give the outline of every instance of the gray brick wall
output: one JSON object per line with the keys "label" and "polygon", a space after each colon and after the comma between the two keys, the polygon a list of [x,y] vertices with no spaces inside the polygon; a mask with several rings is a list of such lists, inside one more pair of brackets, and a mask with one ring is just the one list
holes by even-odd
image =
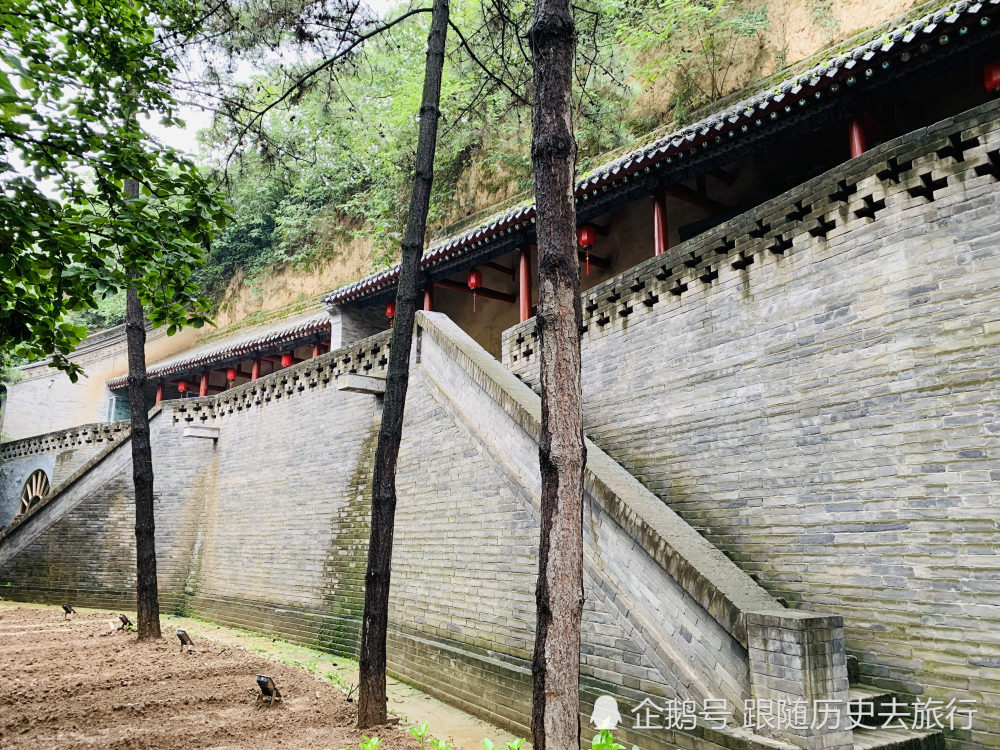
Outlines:
{"label": "gray brick wall", "polygon": [[[590,291],[584,297],[583,367],[586,429],[589,436],[769,590],[795,607],[843,614],[848,651],[858,656],[863,681],[913,697],[977,700],[975,731],[950,733],[951,747],[1000,747],[1000,566],[997,555],[997,364],[1000,360],[1000,102],[995,102],[899,139]],[[504,364],[537,388],[537,341],[530,321],[505,332]]]}
{"label": "gray brick wall", "polygon": [[331,319],[331,348],[345,347],[359,340],[376,334],[389,328],[389,320],[385,315],[385,306],[376,305],[358,309],[336,305],[329,305],[327,309]]}
{"label": "gray brick wall", "polygon": [[104,423],[76,427],[35,437],[4,443],[0,447],[0,527],[8,525],[18,511],[20,495],[27,479],[36,470],[40,469],[46,473],[53,490],[108,445],[121,439],[127,434],[127,423]]}
{"label": "gray brick wall", "polygon": [[[438,640],[472,644],[493,658],[504,653],[503,680],[520,674],[519,706],[496,705],[492,712],[517,711],[508,724],[528,715],[529,672],[534,616],[533,595],[536,571],[539,488],[537,442],[540,408],[539,399],[443,315],[422,313],[418,319],[419,365],[412,376],[400,469],[397,541],[412,536],[414,548],[429,547],[441,556],[428,580],[426,562],[402,571],[407,585],[400,593],[407,619],[414,611],[429,610],[420,619],[433,625]],[[586,710],[601,693],[617,696],[624,708],[637,706],[645,698],[694,701],[700,708],[706,698],[727,699],[738,722],[751,691],[744,620],[752,609],[775,609],[781,606],[594,445],[589,444],[585,502],[585,608],[582,650],[582,692]],[[710,742],[704,735],[652,729],[624,732],[625,739],[651,748]],[[435,690],[443,664],[433,674],[406,675],[426,690]],[[427,486],[433,486],[436,513],[427,514]],[[499,588],[492,581],[503,578],[507,586]],[[440,591],[448,592],[442,607]],[[469,547],[480,552],[470,558]]]}
{"label": "gray brick wall", "polygon": [[0,528],[10,524],[18,512],[20,505],[20,497],[25,485],[31,474],[37,470],[42,470],[51,479],[53,475],[57,454],[53,452],[30,456],[16,460],[0,462]]}
{"label": "gray brick wall", "polygon": [[[588,293],[584,353],[589,453],[586,507],[586,608],[582,658],[584,711],[603,692],[635,705],[642,697],[740,700],[780,688],[798,695],[768,641],[820,644],[830,659],[796,678],[831,695],[843,688],[838,635],[811,618],[779,613],[777,602],[722,555],[720,548],[797,608],[843,613],[849,649],[860,655],[866,680],[912,694],[979,698],[982,710],[974,733],[953,739],[996,747],[997,574],[992,466],[998,297],[996,185],[986,167],[1000,143],[996,105],[894,143]],[[164,608],[268,632],[347,654],[356,653],[367,531],[369,485],[379,406],[376,397],[336,389],[338,374],[384,374],[388,337],[382,333],[217,396],[165,403],[153,411],[159,568]],[[420,315],[397,483],[399,499],[391,610],[390,667],[404,679],[507,726],[526,730],[537,535],[537,398],[442,315]],[[109,604],[131,602],[134,566],[128,442],[119,441],[95,454],[52,499],[0,534],[0,584],[11,597]],[[689,732],[624,732],[646,750],[754,746],[753,738],[701,727]],[[506,334],[505,361],[531,382],[530,329],[521,325]],[[185,437],[186,427],[217,427],[218,440]],[[959,157],[942,155],[956,132],[968,143]],[[843,738],[831,737],[798,746],[834,748]],[[866,198],[887,203],[870,217]]]}
{"label": "gray brick wall", "polygon": [[[166,402],[153,411],[153,435],[160,587],[164,609],[267,632],[353,656],[357,651],[368,527],[371,465],[379,414],[376,397],[337,390],[337,374],[383,372],[387,337],[380,335],[214,397]],[[397,484],[399,498],[391,607],[390,669],[402,678],[482,716],[527,732],[538,529],[537,398],[442,315],[421,317],[419,362],[412,372]],[[722,580],[718,597],[711,576],[671,578],[660,559],[637,544],[638,528],[611,499],[637,492],[607,458],[589,482],[583,699],[585,711],[603,692],[617,696],[625,708],[644,699],[726,697],[737,705],[750,695],[747,652],[732,631],[744,633],[727,604],[712,613],[704,608],[714,599],[777,606],[748,580],[742,589]],[[0,580],[11,597],[124,605],[132,600],[133,540],[128,441],[100,453],[68,486],[0,538]],[[633,733],[645,748],[718,747],[737,742],[735,735],[699,729],[684,735],[662,729]],[[645,534],[671,535],[675,559],[699,538],[672,514],[669,519],[649,517]],[[183,436],[191,425],[218,428],[217,441]],[[739,571],[720,555],[715,564]]]}

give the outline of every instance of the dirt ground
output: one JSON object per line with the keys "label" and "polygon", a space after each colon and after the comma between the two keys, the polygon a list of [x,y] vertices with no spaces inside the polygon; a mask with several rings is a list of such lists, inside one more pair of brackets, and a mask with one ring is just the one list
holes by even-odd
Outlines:
{"label": "dirt ground", "polygon": [[[531,743],[525,740],[526,731],[522,736],[512,734],[426,694],[411,686],[389,677],[387,681],[388,710],[391,716],[399,717],[401,727],[428,722],[431,736],[453,743],[452,750],[481,750],[483,738],[488,738],[501,748],[519,737],[523,738],[522,750],[531,750]],[[162,617],[163,627],[172,631],[182,627],[196,639],[209,639],[223,647],[241,646],[272,661],[306,670],[321,678],[329,678],[336,684],[349,688],[358,683],[358,665],[355,661],[280,640],[262,634],[221,626],[207,621],[170,615]],[[0,602],[0,614],[4,605]]]}
{"label": "dirt ground", "polygon": [[[336,687],[303,670],[270,661],[246,648],[197,639],[195,653],[183,653],[170,622],[164,619],[164,639],[150,643],[138,643],[134,634],[112,633],[109,623],[118,613],[89,610],[64,622],[61,609],[4,604],[0,609],[0,748],[100,748],[215,749],[246,748],[289,748],[294,750],[357,748],[362,736],[354,727],[356,709]],[[373,732],[382,740],[378,750],[416,750],[418,744],[403,728],[387,726]],[[258,703],[255,674],[270,674],[285,700],[271,707]]]}

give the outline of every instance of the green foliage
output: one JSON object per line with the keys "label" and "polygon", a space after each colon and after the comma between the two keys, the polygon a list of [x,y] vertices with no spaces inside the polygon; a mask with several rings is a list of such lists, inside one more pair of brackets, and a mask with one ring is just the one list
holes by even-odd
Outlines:
{"label": "green foliage", "polygon": [[428,723],[425,721],[419,725],[409,727],[409,731],[412,736],[420,742],[420,750],[427,750],[428,746],[432,750],[452,750],[453,744],[445,740],[436,738],[430,735]]}
{"label": "green foliage", "polygon": [[[724,96],[728,91],[746,80],[733,80],[740,73],[746,78],[748,72],[736,70],[738,66],[759,57],[762,47],[761,34],[770,23],[767,4],[755,4],[749,0],[658,0],[652,3],[647,0],[608,0],[617,25],[617,41],[634,56],[634,73],[645,83],[666,75],[674,87],[675,103],[679,110],[674,121],[682,122],[689,109]],[[756,66],[751,62],[751,75]]]}
{"label": "green foliage", "polygon": [[429,730],[428,722],[424,721],[419,725],[409,727],[409,732],[420,744],[420,750],[426,750],[428,742]]}
{"label": "green foliage", "polygon": [[600,730],[598,734],[593,737],[592,742],[592,750],[625,750],[625,747],[614,741],[612,730]]}
{"label": "green foliage", "polygon": [[[519,750],[525,741],[525,738],[519,738],[512,741],[510,741],[505,745],[504,750]],[[496,746],[489,738],[483,738],[482,745],[483,750],[497,750]]]}
{"label": "green foliage", "polygon": [[[232,203],[237,207],[234,221],[214,245],[199,281],[217,295],[238,268],[252,280],[261,273],[287,263],[304,270],[336,255],[346,241],[367,239],[372,245],[372,271],[395,261],[407,212],[417,131],[416,116],[421,90],[427,18],[419,14],[365,45],[364,54],[338,68],[335,77],[313,85],[270,112],[254,148],[244,150],[233,176]],[[598,164],[609,150],[619,149],[662,122],[628,115],[643,85],[657,79],[674,93],[673,121],[683,124],[695,108],[747,82],[763,59],[761,34],[770,24],[765,0],[587,0],[576,7],[579,38],[577,81],[583,83],[574,109],[580,173]],[[441,234],[488,203],[531,191],[530,112],[518,98],[475,65],[454,31],[450,31],[441,102],[442,114],[428,223],[431,233]],[[485,16],[487,4],[458,0],[451,5],[451,17],[476,55],[517,91],[530,91],[531,70],[516,44],[504,46],[503,26]],[[256,110],[271,102],[287,78],[286,72],[272,70],[242,89]],[[214,154],[227,154],[235,130],[219,125],[206,139]],[[513,27],[530,26],[531,4],[518,0],[505,8]]]}
{"label": "green foliage", "polygon": [[124,290],[120,290],[96,299],[94,308],[89,309],[73,311],[67,315],[67,319],[75,324],[83,326],[90,330],[104,329],[123,324],[125,320],[126,308],[126,294]]}
{"label": "green foliage", "polygon": [[280,181],[267,179],[260,169],[247,168],[246,179],[239,180],[233,185],[230,195],[230,202],[233,207],[232,221],[220,234],[213,244],[205,259],[205,267],[197,272],[196,276],[202,288],[211,293],[218,293],[239,268],[253,275],[260,270],[272,266],[277,259],[272,255],[276,217],[281,201],[288,190]]}
{"label": "green foliage", "polygon": [[[420,743],[420,750],[452,750],[454,744],[444,739],[436,738],[430,734],[428,722],[424,721],[418,725],[410,726],[407,731]],[[511,741],[506,744],[504,750],[519,750],[525,741],[522,737]],[[483,750],[498,750],[493,742],[485,737],[482,742]]]}
{"label": "green foliage", "polygon": [[[165,43],[196,15],[199,4],[193,0],[0,0],[0,180],[5,188],[0,196],[0,347],[34,359],[53,354],[53,364],[76,378],[81,369],[66,358],[88,330],[73,314],[97,308],[100,301],[129,287],[136,289],[153,324],[204,324],[209,308],[191,277],[226,210],[204,175],[187,158],[152,141],[136,123],[139,115],[157,116],[166,124],[176,123],[169,82],[174,65],[165,52]],[[137,182],[138,196],[127,194],[126,181]]]}
{"label": "green foliage", "polygon": [[[216,294],[239,267],[251,277],[288,262],[304,270],[335,255],[346,240],[369,240],[373,244],[372,269],[385,267],[396,259],[406,217],[415,151],[428,18],[416,15],[365,46],[364,57],[338,68],[335,79],[314,86],[269,114],[255,148],[245,150],[233,175],[232,202],[237,212],[233,223],[213,246],[202,280]],[[471,194],[462,179],[473,169],[475,189],[500,198],[531,188],[530,111],[508,90],[488,76],[468,56],[456,34],[450,31],[441,100],[442,115],[428,223],[432,233],[482,207],[484,197]],[[588,14],[590,63],[581,62],[578,78],[588,81],[588,94],[577,103],[580,164],[629,141],[636,133],[623,116],[634,92],[619,81],[624,75],[613,59],[611,25],[600,26]],[[450,16],[482,61],[491,57],[494,30],[485,23],[482,3],[453,1]],[[272,71],[247,86],[257,109],[272,100],[283,78],[282,72]],[[525,88],[531,77],[530,67],[517,50],[503,60],[505,78],[518,81],[516,91]],[[226,154],[235,132],[220,125],[207,138],[207,145],[215,154]],[[515,23],[530,24],[531,4],[520,2],[508,6]]]}
{"label": "green foliage", "polygon": [[349,685],[343,675],[336,671],[330,671],[325,674],[325,678],[333,685],[349,695],[353,690],[353,685]]}
{"label": "green foliage", "polygon": [[[359,750],[376,750],[381,742],[380,738],[363,736],[363,740],[359,744]],[[350,750],[346,746],[345,748],[341,748],[341,750]],[[330,748],[326,748],[323,750],[331,750]]]}
{"label": "green foliage", "polygon": [[[244,158],[234,186],[233,203],[240,207],[233,226],[221,237],[210,257],[210,283],[216,288],[239,266],[251,275],[289,261],[303,268],[331,255],[338,244],[349,239],[372,239],[376,254],[375,264],[386,265],[393,259],[405,220],[416,137],[415,119],[422,83],[422,65],[413,64],[422,57],[426,35],[421,19],[414,19],[393,35],[392,42],[376,43],[368,53],[366,69],[341,75],[336,97],[324,90],[307,93],[293,108],[276,111],[267,124],[268,135],[282,152],[300,155],[294,163],[277,162],[272,151],[257,152]],[[456,178],[468,165],[469,146],[475,134],[458,130],[441,139],[438,150],[430,223],[437,222],[453,202]],[[442,96],[445,106],[454,105],[457,93],[447,84],[458,77],[448,74]],[[215,136],[225,141],[230,134],[221,133]]]}
{"label": "green foliage", "polygon": [[[6,394],[6,385],[13,384],[18,382],[23,379],[23,375],[18,366],[26,363],[23,359],[19,359],[8,352],[0,350],[0,424],[3,420],[3,412],[5,408]],[[9,439],[9,435],[0,429],[0,443]]]}
{"label": "green foliage", "polygon": [[6,351],[0,351],[0,385],[7,385],[19,383],[23,378],[23,373],[17,368],[22,365],[27,364],[27,360],[16,356]]}
{"label": "green foliage", "polygon": [[807,6],[810,12],[813,22],[829,34],[832,34],[840,30],[840,22],[833,12],[833,5],[832,0],[807,0]]}

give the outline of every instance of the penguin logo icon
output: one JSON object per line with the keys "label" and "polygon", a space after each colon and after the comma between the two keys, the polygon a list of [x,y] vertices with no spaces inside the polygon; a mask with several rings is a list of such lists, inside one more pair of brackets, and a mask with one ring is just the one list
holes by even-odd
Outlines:
{"label": "penguin logo icon", "polygon": [[595,702],[591,718],[592,724],[599,730],[614,730],[622,720],[615,697],[607,695],[600,695]]}

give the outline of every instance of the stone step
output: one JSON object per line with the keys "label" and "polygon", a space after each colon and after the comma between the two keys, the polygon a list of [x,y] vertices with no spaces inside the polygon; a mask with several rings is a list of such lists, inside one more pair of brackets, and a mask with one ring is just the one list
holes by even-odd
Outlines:
{"label": "stone step", "polygon": [[875,724],[884,707],[891,704],[892,699],[896,697],[896,693],[868,686],[851,684],[849,695],[849,709],[851,717],[856,721],[863,715],[868,719],[867,724]]}
{"label": "stone step", "polygon": [[854,741],[853,746],[855,750],[945,750],[943,734],[939,731],[932,731],[905,729],[855,729],[853,733]]}

